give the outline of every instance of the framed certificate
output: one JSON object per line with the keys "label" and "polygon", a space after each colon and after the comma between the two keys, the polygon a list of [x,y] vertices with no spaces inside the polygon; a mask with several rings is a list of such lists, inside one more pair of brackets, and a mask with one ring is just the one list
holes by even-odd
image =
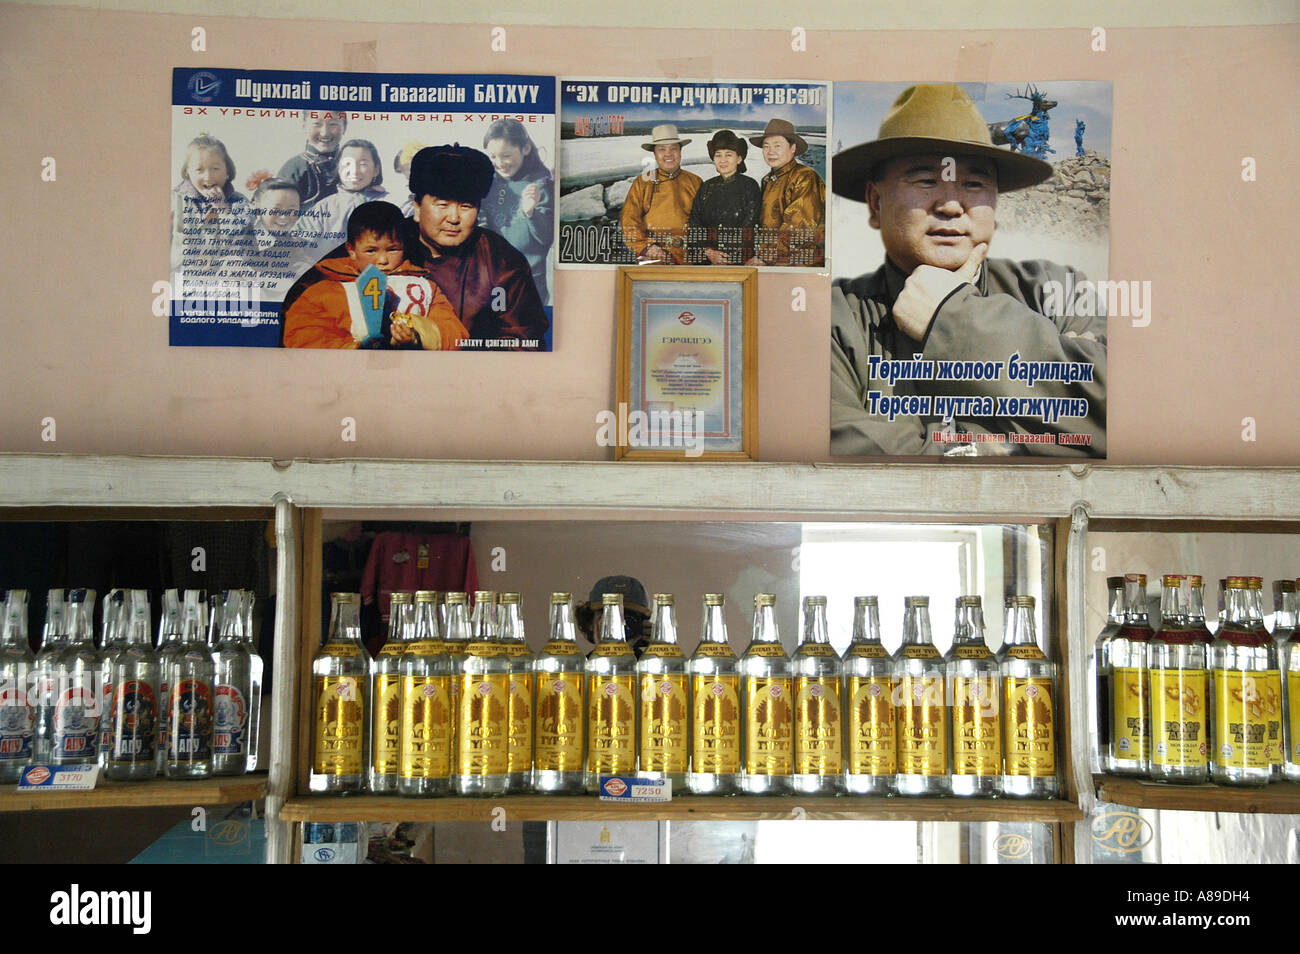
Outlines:
{"label": "framed certificate", "polygon": [[617,301],[618,317],[617,411],[607,425],[618,430],[607,435],[618,460],[755,460],[757,453],[757,350],[756,269],[740,267],[637,266],[619,268]]}

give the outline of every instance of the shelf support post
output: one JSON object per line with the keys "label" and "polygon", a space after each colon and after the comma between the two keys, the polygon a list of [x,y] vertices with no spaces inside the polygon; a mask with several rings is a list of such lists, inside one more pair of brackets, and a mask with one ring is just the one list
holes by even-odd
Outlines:
{"label": "shelf support post", "polygon": [[291,832],[290,823],[280,820],[280,811],[290,793],[294,768],[293,761],[294,715],[297,698],[299,613],[298,538],[295,522],[295,509],[291,496],[279,491],[274,497],[277,558],[277,598],[276,602],[272,710],[271,752],[265,808],[266,842],[266,864],[288,864],[291,859]]}

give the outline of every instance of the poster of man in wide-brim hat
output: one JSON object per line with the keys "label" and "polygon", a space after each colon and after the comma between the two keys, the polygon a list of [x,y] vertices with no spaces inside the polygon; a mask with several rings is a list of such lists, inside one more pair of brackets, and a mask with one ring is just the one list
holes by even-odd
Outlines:
{"label": "poster of man in wide-brim hat", "polygon": [[[1017,207],[1021,219],[1038,223],[1037,212],[1058,203],[1053,164],[994,145],[988,123],[964,88],[956,84],[914,84],[895,96],[874,139],[839,151],[832,159],[833,194],[848,200],[836,233],[855,232],[866,226],[879,233],[885,261],[875,272],[835,280],[832,290],[831,449],[835,455],[1010,454],[1105,456],[1106,325],[1080,271],[1042,260],[1015,261],[991,256],[1000,197],[1034,188]],[[1072,222],[1070,228],[1082,230],[1097,217],[1086,195]],[[837,271],[853,274],[864,262],[841,254],[836,244]],[[1030,366],[1041,371],[1032,383],[1020,372]],[[894,360],[910,363],[904,373],[893,374]],[[853,215],[851,210],[865,206],[865,222]],[[1042,221],[1061,214],[1057,206]]]}
{"label": "poster of man in wide-brim hat", "polygon": [[655,262],[667,264],[683,264],[686,259],[686,230],[694,198],[702,183],[701,177],[681,168],[682,149],[691,139],[679,137],[675,124],[665,123],[654,126],[650,138],[641,144],[641,149],[654,153],[655,169],[649,169],[633,183],[624,201],[621,218],[624,240],[640,262]]}
{"label": "poster of man in wide-brim hat", "polygon": [[759,226],[766,240],[762,242],[750,264],[820,266],[824,260],[825,210],[825,184],[815,171],[799,162],[797,158],[808,151],[808,143],[788,120],[775,118],[769,121],[761,134],[750,138],[751,143],[760,147],[771,171],[764,177]]}

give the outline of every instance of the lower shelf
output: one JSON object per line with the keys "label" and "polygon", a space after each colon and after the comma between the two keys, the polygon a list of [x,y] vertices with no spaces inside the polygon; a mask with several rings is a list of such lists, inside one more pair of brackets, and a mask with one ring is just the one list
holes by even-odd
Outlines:
{"label": "lower shelf", "polygon": [[228,804],[265,798],[268,778],[264,772],[250,775],[193,780],[173,780],[161,779],[139,782],[118,782],[101,779],[94,790],[86,791],[42,791],[18,790],[15,785],[0,790],[0,812],[150,807],[163,806]]}
{"label": "lower shelf", "polygon": [[305,796],[288,799],[279,813],[282,821],[299,822],[401,821],[492,822],[494,809],[504,808],[507,820],[528,821],[563,820],[648,820],[711,821],[786,820],[793,818],[973,822],[988,821],[1069,822],[1083,819],[1083,814],[1074,803],[1058,800],[982,799],[887,797],[765,797],[747,796],[725,797],[686,796],[663,803],[614,803],[587,796],[519,795],[481,798],[449,797],[427,799],[362,795],[354,796]]}
{"label": "lower shelf", "polygon": [[1254,813],[1287,814],[1300,813],[1300,784],[1288,782],[1271,784],[1262,788],[1237,788],[1213,785],[1181,785],[1112,776],[1093,776],[1098,799],[1110,803],[1136,808],[1254,814]]}

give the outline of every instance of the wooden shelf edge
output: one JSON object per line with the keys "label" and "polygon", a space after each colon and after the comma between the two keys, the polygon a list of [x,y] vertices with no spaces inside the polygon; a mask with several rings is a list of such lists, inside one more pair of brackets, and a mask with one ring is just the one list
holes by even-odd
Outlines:
{"label": "wooden shelf edge", "polygon": [[226,804],[264,799],[267,788],[267,778],[264,773],[250,776],[188,781],[160,779],[135,783],[101,780],[93,791],[20,791],[12,786],[0,792],[0,812],[13,812]]}
{"label": "wooden shelf edge", "polygon": [[785,820],[796,818],[795,808],[803,809],[803,818],[815,820],[895,820],[963,822],[1006,821],[1072,822],[1085,817],[1074,803],[1061,800],[1047,800],[880,797],[721,797],[689,796],[667,802],[622,804],[585,796],[514,795],[490,798],[447,797],[422,799],[385,796],[312,796],[291,798],[281,807],[280,820],[290,822],[406,821],[491,822],[495,808],[504,808],[506,821],[585,820],[647,820],[714,821]]}
{"label": "wooden shelf edge", "polygon": [[1135,808],[1251,814],[1300,814],[1300,784],[1289,782],[1274,783],[1262,788],[1235,788],[1213,785],[1182,785],[1111,776],[1093,776],[1098,799],[1106,802]]}

